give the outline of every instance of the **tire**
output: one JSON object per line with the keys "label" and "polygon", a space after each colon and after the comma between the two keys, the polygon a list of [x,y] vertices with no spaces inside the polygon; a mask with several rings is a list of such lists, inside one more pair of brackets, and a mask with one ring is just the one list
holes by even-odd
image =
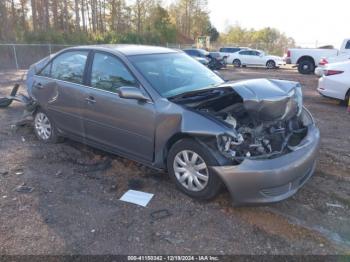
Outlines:
{"label": "tire", "polygon": [[340,104],[345,106],[348,107],[350,102],[350,89],[349,89],[346,94],[345,97],[345,99],[343,100],[341,100]]}
{"label": "tire", "polygon": [[238,59],[234,59],[232,63],[234,67],[238,68],[241,67],[241,61]]}
{"label": "tire", "polygon": [[[201,145],[193,139],[181,139],[172,146],[167,157],[167,167],[169,175],[176,185],[179,190],[191,197],[202,200],[209,200],[216,196],[220,190],[222,185],[222,181],[215,173],[210,171],[209,166],[217,165],[217,162],[213,155]],[[187,153],[188,159],[184,157],[185,152]],[[196,153],[197,156],[196,161],[193,162]],[[180,162],[184,163],[183,165],[179,164]],[[184,179],[182,183],[180,179]]]}
{"label": "tire", "polygon": [[58,135],[58,132],[54,123],[50,117],[48,116],[46,112],[41,109],[38,109],[35,114],[34,121],[34,131],[37,138],[41,141],[45,143],[56,143],[60,142],[64,139]]}
{"label": "tire", "polygon": [[309,60],[302,60],[298,65],[298,69],[299,73],[304,74],[309,74],[314,73],[315,67],[315,65],[313,61]]}
{"label": "tire", "polygon": [[267,60],[266,67],[268,69],[275,69],[276,67],[276,65],[275,61],[271,60],[269,60],[268,62]]}

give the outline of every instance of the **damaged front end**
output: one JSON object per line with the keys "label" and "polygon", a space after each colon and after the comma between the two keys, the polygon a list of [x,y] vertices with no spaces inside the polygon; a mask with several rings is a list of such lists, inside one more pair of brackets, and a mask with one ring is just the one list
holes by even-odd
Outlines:
{"label": "damaged front end", "polygon": [[278,157],[294,150],[294,147],[298,145],[307,134],[307,123],[303,122],[303,111],[301,87],[299,83],[287,81],[277,80],[258,79],[232,83],[227,83],[214,89],[201,90],[196,93],[173,99],[173,102],[180,104],[197,111],[211,118],[220,119],[218,120],[230,130],[236,131],[221,134],[217,136],[217,148],[223,156],[231,160],[232,164],[239,164],[245,159],[266,159]]}

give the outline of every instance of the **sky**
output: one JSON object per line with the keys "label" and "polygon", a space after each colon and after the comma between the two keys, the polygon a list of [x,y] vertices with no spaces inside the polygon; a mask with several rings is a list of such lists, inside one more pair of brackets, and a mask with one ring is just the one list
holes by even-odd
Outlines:
{"label": "sky", "polygon": [[243,0],[208,0],[208,7],[212,24],[221,32],[225,31],[229,25],[233,25],[238,24],[245,28],[249,28],[260,29],[266,27],[272,27],[276,28],[290,37],[293,37],[298,45],[308,47],[312,47],[330,44],[339,49],[344,38],[350,38],[350,24],[348,20],[350,16],[350,0]]}

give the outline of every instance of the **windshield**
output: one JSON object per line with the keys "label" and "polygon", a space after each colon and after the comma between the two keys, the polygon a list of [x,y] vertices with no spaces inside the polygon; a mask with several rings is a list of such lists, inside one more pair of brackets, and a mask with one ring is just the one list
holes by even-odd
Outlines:
{"label": "windshield", "polygon": [[140,55],[128,57],[133,64],[148,81],[158,92],[162,97],[170,97],[185,93],[207,88],[211,88],[224,82],[222,79],[213,72],[195,60],[184,53],[170,53],[166,54]]}

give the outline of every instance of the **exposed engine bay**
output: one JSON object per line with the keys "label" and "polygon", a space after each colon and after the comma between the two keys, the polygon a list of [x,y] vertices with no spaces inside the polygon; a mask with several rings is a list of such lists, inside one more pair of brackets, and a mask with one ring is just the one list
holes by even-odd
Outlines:
{"label": "exposed engine bay", "polygon": [[242,103],[234,105],[234,107],[226,108],[219,112],[214,112],[214,115],[229,124],[238,132],[238,139],[233,139],[229,136],[222,135],[218,139],[218,147],[223,154],[230,158],[241,161],[245,158],[249,158],[254,159],[263,157],[264,158],[268,158],[292,151],[292,147],[298,145],[301,140],[306,134],[306,128],[297,116],[287,120],[265,121],[260,121],[250,116],[244,108]]}
{"label": "exposed engine bay", "polygon": [[238,163],[242,162],[246,158],[252,159],[267,158],[272,158],[293,151],[293,147],[298,145],[307,133],[307,128],[302,121],[301,117],[302,107],[302,101],[301,88],[298,83],[278,80],[265,80],[265,83],[260,79],[257,84],[252,80],[236,83],[227,86],[200,92],[196,94],[191,94],[181,98],[176,98],[177,102],[191,108],[199,111],[200,113],[219,120],[235,132],[236,135],[222,134],[217,137],[217,147],[222,154]]}

